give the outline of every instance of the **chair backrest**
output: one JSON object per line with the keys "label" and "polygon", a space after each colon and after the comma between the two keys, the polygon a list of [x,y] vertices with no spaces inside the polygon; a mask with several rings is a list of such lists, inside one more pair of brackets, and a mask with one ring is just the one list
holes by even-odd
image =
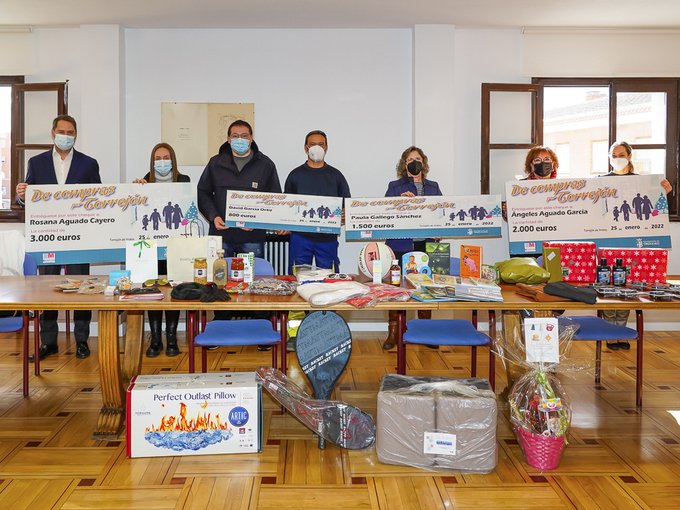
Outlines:
{"label": "chair backrest", "polygon": [[[267,260],[263,258],[255,258],[254,276],[275,276],[275,271],[273,265]],[[232,257],[226,257],[227,265],[227,271],[231,267],[231,263]]]}
{"label": "chair backrest", "polygon": [[449,274],[453,276],[459,276],[460,274],[460,258],[456,257],[451,257],[450,260],[450,270]]}
{"label": "chair backrest", "polygon": [[37,275],[37,266],[35,261],[33,257],[26,252],[24,259],[23,267],[23,271],[25,276],[32,276]]}

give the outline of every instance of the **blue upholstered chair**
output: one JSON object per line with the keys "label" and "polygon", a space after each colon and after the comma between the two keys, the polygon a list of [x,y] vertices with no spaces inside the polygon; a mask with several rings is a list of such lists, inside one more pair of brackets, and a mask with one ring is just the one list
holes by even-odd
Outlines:
{"label": "blue upholstered chair", "polygon": [[[216,320],[212,321],[206,325],[203,331],[190,340],[189,352],[190,360],[190,372],[193,372],[194,365],[193,361],[194,345],[201,345],[202,371],[207,372],[207,348],[214,346],[237,346],[260,345],[272,345],[272,367],[277,368],[277,356],[279,344],[283,345],[283,338],[285,331],[277,332],[278,317],[275,313],[270,319]],[[256,257],[254,271],[255,276],[275,276],[274,268],[267,260]],[[232,259],[227,258],[228,268]],[[285,349],[283,349],[282,356],[285,356]]]}
{"label": "blue upholstered chair", "polygon": [[[23,395],[27,397],[29,388],[29,378],[28,374],[29,364],[28,356],[29,344],[28,334],[29,326],[29,312],[23,311],[20,316],[0,318],[0,333],[16,332],[21,330],[23,335],[23,353],[22,357],[23,363]],[[23,268],[23,272],[25,276],[33,276],[37,274],[37,266],[32,256],[26,254],[24,259]],[[39,340],[38,315],[34,314],[34,333],[36,349],[38,349]],[[35,375],[40,375],[37,371]]]}
{"label": "blue upholstered chair", "polygon": [[[397,373],[404,375],[406,371],[406,345],[411,344],[447,346],[470,346],[472,351],[471,356],[471,376],[476,377],[476,352],[478,346],[486,346],[490,348],[489,365],[489,379],[491,386],[495,388],[495,360],[491,346],[491,337],[476,330],[476,316],[473,316],[473,322],[457,319],[431,319],[427,320],[415,319],[407,322],[406,329],[399,339],[397,350]],[[495,329],[495,315],[490,310],[490,323],[493,322],[493,329]]]}
{"label": "blue upholstered chair", "polygon": [[637,341],[636,364],[636,404],[639,408],[642,403],[642,379],[643,357],[643,338],[644,334],[642,310],[636,310],[636,329],[616,325],[599,317],[589,316],[570,316],[569,318],[579,325],[579,329],[574,336],[573,341],[596,341],[596,355],[595,382],[599,385],[601,378],[601,363],[602,341]]}
{"label": "blue upholstered chair", "polygon": [[[476,358],[478,346],[489,346],[489,379],[491,386],[495,388],[495,360],[491,345],[491,338],[487,335],[477,331],[477,310],[472,310],[472,322],[458,319],[443,320],[439,319],[415,319],[400,325],[401,334],[397,346],[397,373],[404,375],[406,370],[406,344],[417,344],[431,346],[471,346],[471,376],[476,377]],[[460,274],[460,258],[451,256],[449,274],[456,276]],[[490,333],[495,334],[495,312],[490,309],[489,314]]]}

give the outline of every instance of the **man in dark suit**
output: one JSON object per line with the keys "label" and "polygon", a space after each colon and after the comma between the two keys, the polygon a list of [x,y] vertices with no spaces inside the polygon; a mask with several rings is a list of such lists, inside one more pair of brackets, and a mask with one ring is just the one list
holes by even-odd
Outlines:
{"label": "man in dark suit", "polygon": [[[51,134],[55,145],[52,149],[29,159],[25,182],[18,184],[16,188],[17,201],[23,206],[27,184],[100,184],[99,166],[96,160],[73,149],[77,134],[77,126],[74,118],[67,115],[61,115],[54,118]],[[39,353],[41,359],[58,352],[57,335],[58,335],[57,310],[43,311],[41,318],[41,345]],[[75,324],[74,333],[77,346],[75,355],[79,358],[86,358],[91,354],[87,343],[92,311],[74,311]],[[69,264],[64,267],[68,275],[88,275],[90,270],[89,264]],[[55,275],[60,274],[61,266],[40,266],[40,274]]]}

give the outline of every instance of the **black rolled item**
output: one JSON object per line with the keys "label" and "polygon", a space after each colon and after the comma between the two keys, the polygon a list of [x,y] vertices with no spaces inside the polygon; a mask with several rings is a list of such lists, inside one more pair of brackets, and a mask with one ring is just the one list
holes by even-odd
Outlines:
{"label": "black rolled item", "polygon": [[595,304],[597,301],[597,292],[594,288],[588,287],[578,287],[565,282],[555,282],[546,284],[543,290],[546,294],[562,297],[589,304]]}

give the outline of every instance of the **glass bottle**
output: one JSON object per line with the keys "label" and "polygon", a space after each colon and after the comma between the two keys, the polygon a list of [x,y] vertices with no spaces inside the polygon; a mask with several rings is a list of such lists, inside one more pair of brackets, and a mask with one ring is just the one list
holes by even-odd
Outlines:
{"label": "glass bottle", "polygon": [[203,285],[207,284],[207,258],[194,258],[194,283],[203,284]]}
{"label": "glass bottle", "polygon": [[224,250],[219,249],[217,252],[218,257],[213,263],[213,283],[220,287],[224,287],[227,282],[227,263],[224,257]]}
{"label": "glass bottle", "polygon": [[396,260],[392,260],[392,264],[390,268],[390,284],[397,286],[401,285],[401,268],[398,263],[398,260],[394,259]]}
{"label": "glass bottle", "polygon": [[612,280],[614,286],[625,286],[627,278],[627,271],[625,266],[623,266],[623,259],[617,257],[616,264],[613,268],[612,273]]}
{"label": "glass bottle", "polygon": [[597,283],[604,285],[611,285],[612,279],[612,268],[607,264],[607,260],[604,258],[602,258],[598,267],[597,268]]}

